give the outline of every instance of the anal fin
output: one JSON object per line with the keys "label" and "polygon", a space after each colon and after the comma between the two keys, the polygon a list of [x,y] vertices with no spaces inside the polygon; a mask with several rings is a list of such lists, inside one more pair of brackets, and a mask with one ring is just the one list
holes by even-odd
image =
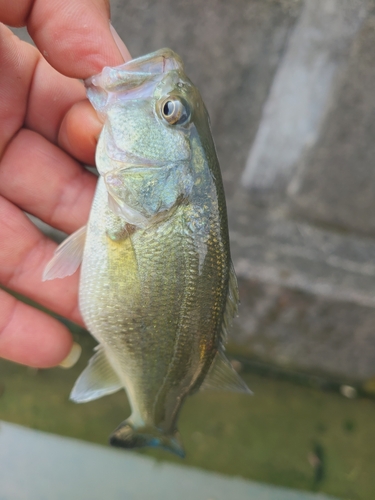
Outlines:
{"label": "anal fin", "polygon": [[214,359],[207,375],[200,388],[200,390],[228,391],[252,394],[252,391],[248,388],[246,384],[234,369],[229,361],[221,351],[218,351]]}
{"label": "anal fin", "polygon": [[68,237],[58,246],[51,260],[49,261],[44,270],[42,279],[43,281],[52,280],[56,278],[63,278],[72,275],[78,268],[82,262],[83,252],[86,236],[86,226],[83,226]]}
{"label": "anal fin", "polygon": [[70,399],[75,402],[78,403],[88,402],[116,392],[123,387],[123,385],[110,364],[105,351],[102,347],[99,346],[98,350],[90,360],[88,365],[78,378],[74,386],[70,395]]}

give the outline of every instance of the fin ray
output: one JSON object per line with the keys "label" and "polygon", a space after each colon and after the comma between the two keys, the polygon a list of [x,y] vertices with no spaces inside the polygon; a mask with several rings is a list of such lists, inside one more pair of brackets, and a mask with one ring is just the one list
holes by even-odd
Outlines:
{"label": "fin ray", "polygon": [[228,391],[251,394],[253,392],[248,388],[246,384],[234,369],[229,361],[223,353],[220,350],[216,355],[208,373],[201,386],[200,385],[200,390]]}
{"label": "fin ray", "polygon": [[237,279],[232,260],[230,264],[228,291],[226,304],[223,317],[222,327],[220,341],[221,348],[226,343],[228,334],[228,330],[231,325],[233,317],[237,314],[238,310],[239,300],[239,295]]}
{"label": "fin ray", "polygon": [[122,384],[109,362],[104,349],[100,345],[99,347],[94,355],[89,361],[88,365],[78,378],[70,394],[70,399],[75,402],[78,403],[88,402],[116,392],[122,388]]}
{"label": "fin ray", "polygon": [[83,226],[68,237],[57,247],[51,260],[47,264],[43,273],[42,281],[52,280],[56,278],[62,278],[74,274],[82,262],[84,245],[86,236],[86,226]]}

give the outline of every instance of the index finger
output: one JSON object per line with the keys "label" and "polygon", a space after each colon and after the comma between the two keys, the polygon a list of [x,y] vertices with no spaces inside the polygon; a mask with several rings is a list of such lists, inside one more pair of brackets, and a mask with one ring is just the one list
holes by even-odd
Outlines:
{"label": "index finger", "polygon": [[[27,26],[29,32],[40,51],[48,62],[61,73],[71,77],[84,79],[101,71],[104,66],[114,66],[122,63],[124,59],[115,41],[110,28],[110,17],[109,2],[105,0],[0,0],[0,21],[11,26]],[[127,54],[129,60],[131,55]]]}

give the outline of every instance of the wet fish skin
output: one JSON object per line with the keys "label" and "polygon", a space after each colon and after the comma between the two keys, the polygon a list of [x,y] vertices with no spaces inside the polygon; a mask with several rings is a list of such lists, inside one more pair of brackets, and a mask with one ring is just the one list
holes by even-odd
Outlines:
{"label": "wet fish skin", "polygon": [[87,81],[88,96],[105,123],[97,146],[96,161],[100,176],[88,223],[81,270],[79,298],[81,311],[87,327],[99,343],[99,350],[76,383],[71,396],[77,402],[88,401],[122,388],[126,390],[132,410],[131,416],[118,427],[110,438],[111,444],[128,448],[143,446],[160,446],[183,456],[183,449],[177,428],[177,419],[185,398],[204,386],[215,386],[215,378],[234,390],[249,392],[222,355],[227,326],[237,309],[238,291],[230,256],[225,199],[219,166],[210,129],[208,114],[198,91],[185,74],[180,58],[167,48],[115,68],[107,68]]}

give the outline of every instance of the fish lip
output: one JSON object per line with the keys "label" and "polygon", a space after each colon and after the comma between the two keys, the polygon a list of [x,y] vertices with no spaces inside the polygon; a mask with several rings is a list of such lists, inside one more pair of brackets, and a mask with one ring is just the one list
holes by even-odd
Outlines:
{"label": "fish lip", "polygon": [[183,158],[172,162],[168,159],[160,160],[155,160],[134,155],[126,151],[121,150],[121,159],[110,156],[107,151],[108,158],[115,164],[112,169],[101,172],[99,168],[98,169],[99,174],[104,178],[107,178],[108,175],[113,174],[121,170],[135,168],[133,167],[152,169],[160,169],[171,165],[172,164],[176,167],[182,163],[189,163],[191,158]]}
{"label": "fish lip", "polygon": [[182,61],[179,56],[170,49],[164,48],[145,56],[133,59],[115,67],[105,66],[100,73],[94,75],[84,80],[87,97],[97,112],[99,119],[104,122],[109,107],[120,100],[124,102],[141,99],[148,99],[153,95],[158,86],[169,73],[176,73],[182,78],[184,74],[184,67]]}
{"label": "fish lip", "polygon": [[[114,162],[122,163],[120,168],[129,168],[135,166],[139,166],[156,167],[161,168],[169,162],[164,160],[163,161],[153,160],[140,156],[135,155],[125,150],[118,150],[121,155],[121,159],[112,155],[107,151],[108,158]],[[110,171],[115,171],[119,168],[116,168]],[[183,161],[188,161],[186,160],[180,160]]]}
{"label": "fish lip", "polygon": [[189,163],[185,160],[179,160],[181,161],[170,163],[172,162],[163,162],[162,164],[150,163],[127,163],[121,164],[121,167],[113,169],[101,174],[104,179],[111,184],[113,180],[115,184],[117,183],[116,179],[119,172],[123,170],[127,170],[140,171],[143,169],[153,170],[157,170],[166,167],[176,166],[176,167],[182,163]]}
{"label": "fish lip", "polygon": [[139,163],[122,163],[117,169],[116,167],[110,170],[103,173],[99,172],[100,176],[103,178],[106,185],[107,191],[111,191],[111,188],[120,186],[123,182],[118,179],[118,175],[121,171],[128,170],[135,173],[140,172],[144,169],[149,170],[147,171],[153,170],[157,171],[163,168],[167,168],[172,166],[176,167],[182,163],[188,163],[185,159],[180,161],[171,163],[172,162],[164,162],[163,164]]}
{"label": "fish lip", "polygon": [[[171,161],[166,158],[161,160],[147,158],[119,148],[116,143],[111,132],[110,127],[107,125],[104,130],[105,135],[105,153],[112,162],[120,163],[119,168],[126,168],[134,166],[143,166],[160,168],[171,163]],[[192,156],[188,156],[174,161],[176,165],[182,162],[189,162]],[[119,170],[115,168],[110,171]]]}
{"label": "fish lip", "polygon": [[181,58],[172,50],[167,48],[163,48],[150,54],[138,58],[132,59],[120,65],[112,67],[108,66],[104,67],[101,72],[85,79],[84,82],[86,88],[94,87],[99,87],[106,91],[110,91],[122,84],[127,80],[131,80],[131,75],[138,77],[144,76],[145,79],[153,79],[170,71],[177,70],[183,70],[183,64]]}

